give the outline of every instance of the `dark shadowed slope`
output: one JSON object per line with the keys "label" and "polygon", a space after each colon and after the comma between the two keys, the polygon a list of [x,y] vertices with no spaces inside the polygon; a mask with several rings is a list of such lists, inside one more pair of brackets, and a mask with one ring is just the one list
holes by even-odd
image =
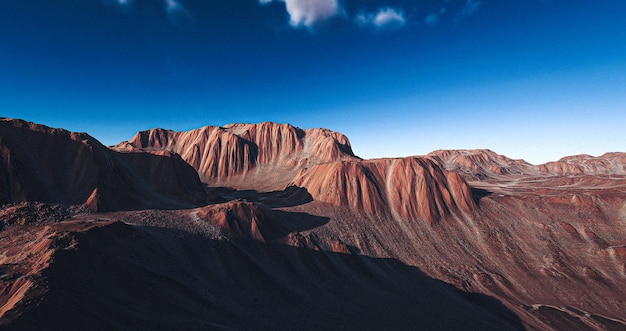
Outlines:
{"label": "dark shadowed slope", "polygon": [[141,153],[123,153],[113,152],[85,133],[75,133],[19,120],[9,119],[0,119],[0,202],[4,203],[32,201],[72,204],[85,204],[93,210],[105,210],[178,207],[191,206],[203,199],[204,190],[196,172],[178,156],[167,152],[157,154]]}
{"label": "dark shadowed slope", "polygon": [[[423,214],[411,217],[368,213],[366,208],[352,208],[348,203],[339,206],[328,199],[294,207],[289,210],[312,213],[330,218],[327,224],[314,230],[318,242],[336,240],[368,256],[393,257],[419,268],[432,277],[443,280],[467,291],[484,293],[498,298],[521,317],[529,328],[546,329],[575,325],[577,329],[626,329],[626,316],[623,308],[626,301],[626,260],[623,255],[626,239],[626,177],[618,174],[619,164],[614,157],[620,153],[610,154],[611,162],[594,162],[607,166],[595,168],[597,175],[540,172],[536,169],[520,171],[501,171],[509,168],[521,169],[524,161],[514,161],[487,151],[449,151],[463,156],[461,165],[451,164],[450,169],[456,169],[470,181],[453,182],[449,174],[431,182],[438,184],[425,190],[426,194],[408,194],[402,187],[421,187],[410,182],[427,182],[431,172],[402,172],[403,175],[375,181],[382,192],[398,192],[380,204],[392,210],[428,203],[437,206],[437,196],[445,197],[445,190],[467,192],[464,187],[470,187],[475,203],[468,208],[448,208],[457,212],[441,213],[436,223]],[[363,178],[381,178],[374,172],[369,176],[348,176],[344,181],[334,180],[329,182],[342,184],[333,190],[325,190],[326,194],[336,196],[347,190],[362,187]],[[457,194],[443,206],[455,206],[466,193]],[[407,158],[384,160],[401,164],[407,163]],[[415,158],[422,163],[429,159],[433,162],[440,162],[437,158]],[[369,160],[364,163],[380,164],[381,160]],[[417,210],[444,210],[423,207]],[[325,177],[321,174],[312,178],[319,180]],[[351,195],[365,198],[369,194]],[[317,190],[310,192],[315,199]]]}
{"label": "dark shadowed slope", "polygon": [[[214,240],[171,229],[132,226],[110,221],[88,227],[82,222],[67,220],[53,225],[43,237],[51,238],[39,245],[49,250],[49,266],[42,272],[40,288],[46,295],[30,304],[37,305],[6,326],[6,330],[147,330],[265,329],[280,330],[312,330],[327,329],[340,330],[387,329],[402,330],[417,329],[440,330],[522,330],[521,322],[498,301],[481,295],[463,295],[451,286],[428,277],[418,270],[393,259],[380,259],[279,245],[269,245],[247,240]],[[15,234],[30,239],[24,229],[15,229]]]}

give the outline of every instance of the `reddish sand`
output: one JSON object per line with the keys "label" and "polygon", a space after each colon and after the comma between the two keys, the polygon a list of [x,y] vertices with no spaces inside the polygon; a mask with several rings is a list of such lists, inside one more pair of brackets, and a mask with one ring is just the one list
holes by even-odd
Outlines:
{"label": "reddish sand", "polygon": [[[144,132],[110,150],[88,136],[14,120],[2,120],[0,130],[2,178],[0,196],[5,204],[0,214],[0,326],[17,330],[40,329],[417,329],[568,329],[625,330],[626,324],[626,153],[609,153],[599,157],[581,155],[538,166],[504,157],[488,150],[436,151],[426,156],[394,159],[362,160],[353,155],[347,137],[324,129],[304,130],[292,126],[269,123],[208,127],[183,133],[157,129]],[[95,191],[100,199],[96,209],[91,197]],[[207,187],[200,186],[194,167]]]}

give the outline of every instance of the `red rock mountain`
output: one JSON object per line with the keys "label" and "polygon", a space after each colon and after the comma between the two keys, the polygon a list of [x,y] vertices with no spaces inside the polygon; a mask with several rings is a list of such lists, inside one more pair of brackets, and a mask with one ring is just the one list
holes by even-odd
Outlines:
{"label": "red rock mountain", "polygon": [[502,176],[508,177],[515,176],[544,176],[567,175],[616,175],[621,176],[626,175],[626,153],[613,152],[597,157],[585,155],[568,156],[554,162],[550,162],[540,165],[533,165],[521,160],[514,160],[489,150],[439,150],[428,154],[440,163],[446,169],[460,173],[468,178],[480,180]]}
{"label": "red rock mountain", "polygon": [[184,206],[191,206],[199,202],[204,192],[203,188],[195,171],[175,154],[164,152],[154,154],[142,153],[120,153],[112,151],[87,134],[70,132],[60,129],[55,129],[19,120],[1,119],[0,124],[0,202],[7,203],[29,201],[69,204],[86,204],[91,210],[102,211],[108,210]]}
{"label": "red rock mountain", "polygon": [[348,139],[344,135],[324,129],[303,130],[290,125],[265,122],[260,124],[236,124],[223,127],[205,127],[187,132],[176,132],[160,129],[139,132],[133,139],[113,147],[118,150],[167,151],[177,153],[198,171],[202,179],[211,186],[226,186],[238,188],[265,190],[281,190],[294,186],[306,189],[314,200],[326,202],[338,206],[345,206],[374,215],[384,215],[402,219],[424,219],[430,222],[459,211],[469,212],[476,206],[469,187],[458,175],[441,169],[438,164],[424,158],[413,158],[363,161],[353,155]]}
{"label": "red rock mountain", "polygon": [[422,219],[432,222],[456,212],[470,212],[476,208],[476,204],[467,184],[458,174],[445,171],[437,164],[426,158],[402,158],[398,159],[386,159],[350,162],[335,162],[318,165],[301,171],[290,185],[305,188],[312,196],[314,200],[326,202],[339,206],[348,206],[375,216],[388,216],[399,220],[414,219]]}
{"label": "red rock mountain", "polygon": [[168,130],[156,129],[140,132],[129,141],[118,144],[114,149],[121,151],[141,150],[146,151],[170,151],[178,154],[198,172],[202,181],[212,186],[226,186],[270,190],[283,189],[297,170],[308,166],[335,161],[357,159],[352,152],[349,141],[344,135],[324,129],[315,129],[303,130],[287,124],[266,123],[257,124],[234,124],[221,127],[208,126],[186,132],[176,132]]}
{"label": "red rock mountain", "polygon": [[611,153],[607,153],[598,157],[593,157],[589,155],[580,155],[565,157],[555,162],[550,162],[536,167],[541,171],[554,174],[569,174],[608,175],[617,175],[621,176],[626,175],[626,153],[620,153],[615,152]]}
{"label": "red rock mountain", "polygon": [[[272,123],[231,125],[180,132],[157,129],[138,133],[132,140],[108,149],[89,136],[15,120],[4,120],[0,131],[2,202],[7,203],[0,212],[0,326],[13,330],[48,329],[305,329],[625,330],[624,302],[626,297],[626,183],[624,153],[609,153],[599,157],[575,156],[542,165],[533,165],[485,150],[438,151],[420,157],[362,160],[353,155],[347,137],[324,129],[307,130]],[[111,212],[87,213],[72,205],[88,204],[94,189]]]}
{"label": "red rock mountain", "polygon": [[448,170],[460,173],[470,178],[479,179],[485,179],[495,176],[528,175],[533,171],[533,166],[523,160],[514,160],[486,149],[481,150],[440,150],[432,152],[427,155],[433,158]]}

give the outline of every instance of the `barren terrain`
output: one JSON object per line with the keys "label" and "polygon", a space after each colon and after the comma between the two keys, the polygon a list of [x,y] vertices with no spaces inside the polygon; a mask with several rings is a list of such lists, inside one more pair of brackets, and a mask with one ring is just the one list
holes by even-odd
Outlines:
{"label": "barren terrain", "polygon": [[353,154],[347,137],[324,129],[303,130],[283,123],[240,124],[179,132],[158,129],[142,132],[129,141],[107,148],[90,136],[18,120],[2,119],[0,126],[0,201],[4,204],[0,213],[0,327],[12,330],[50,329],[128,330],[283,329],[486,329],[501,330],[524,329],[626,330],[626,153],[609,153],[599,157],[579,155],[542,165],[533,165],[485,150],[436,151],[428,155],[404,158],[363,160]]}

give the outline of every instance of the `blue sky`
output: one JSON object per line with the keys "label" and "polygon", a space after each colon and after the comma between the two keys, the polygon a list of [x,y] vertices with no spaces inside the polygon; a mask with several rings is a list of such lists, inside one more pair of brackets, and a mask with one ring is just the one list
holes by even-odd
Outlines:
{"label": "blue sky", "polygon": [[276,121],[306,128],[323,126],[349,136],[355,153],[365,158],[419,155],[438,149],[461,148],[488,148],[511,157],[539,164],[567,155],[584,153],[598,155],[608,151],[626,151],[626,1],[494,0],[106,0],[8,0],[1,3],[0,24],[0,116],[15,117],[75,131],[85,131],[109,145],[131,138],[136,131],[157,127],[179,130],[238,122]]}

